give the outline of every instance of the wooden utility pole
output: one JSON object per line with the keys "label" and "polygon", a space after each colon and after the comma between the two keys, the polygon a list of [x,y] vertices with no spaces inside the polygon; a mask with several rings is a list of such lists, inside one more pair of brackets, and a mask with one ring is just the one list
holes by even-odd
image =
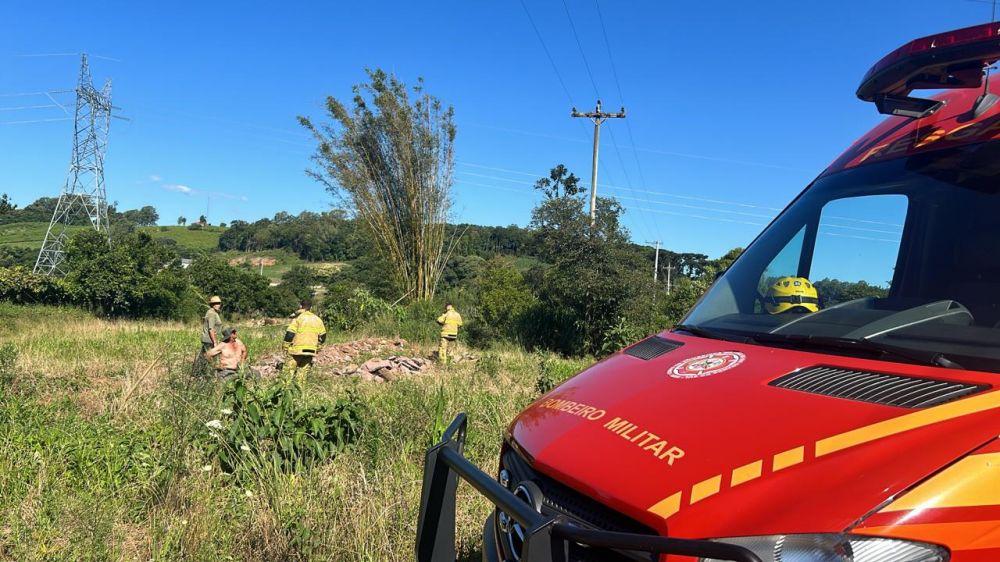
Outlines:
{"label": "wooden utility pole", "polygon": [[594,137],[592,169],[590,203],[590,216],[591,226],[594,226],[596,219],[597,180],[600,126],[603,121],[610,118],[626,118],[625,110],[622,106],[619,112],[603,112],[601,109],[601,101],[597,99],[596,109],[592,112],[578,112],[575,107],[572,108],[571,117],[583,117],[591,119],[594,123]]}

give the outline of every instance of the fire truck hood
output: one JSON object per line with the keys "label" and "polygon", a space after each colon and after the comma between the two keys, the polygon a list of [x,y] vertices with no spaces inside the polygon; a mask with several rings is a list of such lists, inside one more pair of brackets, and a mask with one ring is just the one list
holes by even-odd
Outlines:
{"label": "fire truck hood", "polygon": [[[650,360],[619,353],[586,370],[533,403],[511,424],[509,437],[517,449],[541,472],[669,536],[698,538],[848,530],[882,503],[1000,434],[1000,392],[993,389],[998,375],[804,352],[663,333],[663,337],[683,345]],[[770,383],[786,374],[820,366],[975,384],[978,389],[957,400],[925,408],[900,407],[779,387]]]}

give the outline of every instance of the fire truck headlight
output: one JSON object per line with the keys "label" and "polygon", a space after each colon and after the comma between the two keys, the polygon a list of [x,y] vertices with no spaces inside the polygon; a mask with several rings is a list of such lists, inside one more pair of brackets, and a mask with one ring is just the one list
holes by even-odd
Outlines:
{"label": "fire truck headlight", "polygon": [[[754,552],[764,562],[883,562],[892,561],[923,562],[947,562],[950,558],[949,552],[944,548],[936,545],[906,540],[839,534],[796,534],[714,539],[723,542],[742,546]],[[700,562],[716,562],[712,559],[702,558]]]}

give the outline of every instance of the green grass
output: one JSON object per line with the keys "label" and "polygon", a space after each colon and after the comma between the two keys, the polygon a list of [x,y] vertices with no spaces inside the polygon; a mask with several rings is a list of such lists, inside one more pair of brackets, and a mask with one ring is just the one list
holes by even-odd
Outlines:
{"label": "green grass", "polygon": [[[187,372],[198,344],[198,325],[172,322],[104,321],[70,308],[0,306],[0,431],[0,560],[289,560],[412,561],[424,451],[441,427],[460,411],[468,412],[470,422],[467,455],[487,472],[494,472],[503,430],[516,413],[538,395],[539,380],[562,379],[588,364],[503,347],[475,352],[481,359],[384,384],[366,383],[317,370],[306,385],[302,399],[309,404],[329,403],[354,391],[367,419],[358,443],[347,452],[312,469],[286,474],[262,470],[254,480],[242,484],[223,474],[205,452],[209,436],[204,422],[220,418],[221,387],[215,382],[192,380]],[[466,486],[459,487],[458,540],[461,559],[478,560],[479,534],[490,505]],[[279,351],[283,325],[238,325],[253,358]],[[363,335],[336,333],[330,338],[339,341]],[[432,343],[412,353],[427,354]]]}
{"label": "green grass", "polygon": [[[185,227],[177,226],[159,226],[157,227],[143,227],[142,230],[148,233],[155,239],[170,239],[176,241],[177,245],[193,251],[211,251],[217,249],[219,236],[226,230],[218,227],[208,227],[198,230],[189,230]],[[0,246],[24,247],[34,249],[40,248],[44,239],[48,224],[43,222],[27,222],[0,225]],[[70,233],[86,228],[77,226],[68,228]]]}
{"label": "green grass", "polygon": [[195,230],[191,230],[184,226],[157,226],[155,227],[145,227],[141,229],[155,239],[170,239],[175,241],[177,245],[190,250],[199,251],[212,251],[218,248],[218,243],[221,233],[225,232],[225,228],[210,226]]}
{"label": "green grass", "polygon": [[[27,222],[0,225],[0,246],[5,246],[35,249],[40,249],[45,237],[46,232],[48,227],[48,223],[42,222]],[[69,227],[68,231],[72,233],[85,227]]]}

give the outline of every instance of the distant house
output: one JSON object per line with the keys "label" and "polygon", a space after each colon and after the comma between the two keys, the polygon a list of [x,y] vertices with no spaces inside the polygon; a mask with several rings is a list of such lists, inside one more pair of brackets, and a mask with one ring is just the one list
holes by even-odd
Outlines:
{"label": "distant house", "polygon": [[188,258],[182,258],[180,262],[182,269],[186,269],[192,264],[193,260]]}

